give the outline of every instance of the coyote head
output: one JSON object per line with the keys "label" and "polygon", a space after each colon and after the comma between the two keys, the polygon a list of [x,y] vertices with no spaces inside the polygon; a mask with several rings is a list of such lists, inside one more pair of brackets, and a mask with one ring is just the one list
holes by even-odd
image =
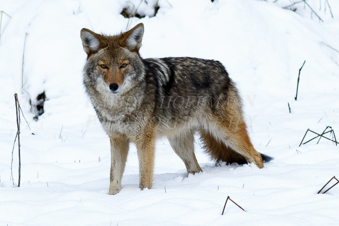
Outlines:
{"label": "coyote head", "polygon": [[85,75],[84,80],[85,86],[90,85],[96,87],[97,90],[101,92],[106,92],[108,91],[113,94],[116,94],[128,91],[135,86],[138,82],[142,80],[144,67],[141,59],[139,53],[140,48],[144,31],[144,27],[142,23],[140,23],[130,30],[124,33],[114,36],[108,36],[97,34],[84,27],[81,31],[81,37],[84,51],[87,53],[87,62],[84,69]]}

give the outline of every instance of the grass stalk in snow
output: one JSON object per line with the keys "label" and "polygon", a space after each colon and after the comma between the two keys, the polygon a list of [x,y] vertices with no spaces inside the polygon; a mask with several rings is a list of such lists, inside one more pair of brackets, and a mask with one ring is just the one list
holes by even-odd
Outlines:
{"label": "grass stalk in snow", "polygon": [[334,18],[331,7],[328,1],[329,0],[326,0],[326,2],[329,8],[331,15],[332,18]]}
{"label": "grass stalk in snow", "polygon": [[14,154],[14,150],[17,137],[18,137],[18,133],[17,132],[13,143],[12,153],[11,164],[11,179],[14,186],[13,168],[13,161],[14,157],[13,159]]}
{"label": "grass stalk in snow", "polygon": [[272,139],[272,137],[267,144],[266,147],[269,145]]}
{"label": "grass stalk in snow", "polygon": [[21,89],[23,94],[24,88],[23,88],[24,86],[24,82],[23,84],[24,76],[24,66],[25,50],[26,40],[28,33],[25,34],[24,45],[23,50],[22,65],[22,69],[21,84]]}
{"label": "grass stalk in snow", "polygon": [[14,95],[15,101],[16,117],[17,127],[17,131],[13,144],[12,152],[11,167],[11,178],[14,186],[13,168],[13,157],[16,140],[18,140],[18,156],[19,160],[18,177],[18,187],[20,187],[21,175],[21,155],[20,132],[20,124],[21,122],[20,111],[27,124],[29,129],[30,129],[30,127],[24,115],[20,105],[19,102],[18,97],[16,92]]}
{"label": "grass stalk in snow", "polygon": [[321,194],[324,194],[335,186],[339,183],[339,180],[334,176],[321,188],[318,192],[319,195],[320,193],[333,179],[337,180],[337,182]]}
{"label": "grass stalk in snow", "polygon": [[173,7],[168,0],[165,1],[170,5],[171,9]]}
{"label": "grass stalk in snow", "polygon": [[288,103],[289,113],[291,113],[291,108],[289,102]]}
{"label": "grass stalk in snow", "polygon": [[59,139],[62,139],[62,133],[63,127],[62,125],[59,135]]}
{"label": "grass stalk in snow", "polygon": [[320,42],[330,48],[336,52],[339,53],[339,51],[331,46],[323,42]]}
{"label": "grass stalk in snow", "polygon": [[2,22],[3,14],[7,15],[10,19],[12,17],[6,13],[7,12],[1,11],[0,15],[1,13],[0,18],[0,43],[1,41],[2,31],[1,33]]}
{"label": "grass stalk in snow", "polygon": [[226,205],[228,200],[232,201],[233,203],[245,212],[246,212],[242,207],[235,202],[228,196],[225,202],[221,216],[222,214],[223,216],[225,209]]}
{"label": "grass stalk in snow", "polygon": [[[134,4],[133,7],[129,14],[128,22],[126,28],[126,30],[128,30],[132,20],[131,19],[131,18],[135,17],[140,6],[143,0],[141,0],[138,6],[137,5],[136,9]],[[134,9],[135,7],[135,11]],[[134,10],[134,14],[133,12]]]}
{"label": "grass stalk in snow", "polygon": [[321,22],[324,22],[320,17],[313,9],[306,1],[307,0],[303,0],[303,1],[311,10],[319,19]]}
{"label": "grass stalk in snow", "polygon": [[[327,126],[319,138],[318,142],[316,143],[318,144],[322,136],[326,133],[331,133],[334,138],[335,138],[335,142],[336,140],[335,134],[331,126]],[[331,129],[330,130],[326,132],[327,129]]]}
{"label": "grass stalk in snow", "polygon": [[[336,137],[333,129],[331,128],[333,127],[327,126],[323,132],[322,134],[317,133],[309,129],[306,130],[308,131],[306,131],[302,140],[299,145],[299,148],[302,144],[306,144],[315,139],[319,137],[322,138],[324,138],[333,142],[337,145],[338,143],[336,139]],[[318,135],[314,137],[307,141],[303,143],[304,140],[308,132],[310,132],[315,134]],[[324,136],[324,135],[328,133],[331,133],[333,135],[334,139],[334,140]],[[329,128],[332,130],[326,131]],[[320,140],[320,138],[317,143],[318,144]]]}
{"label": "grass stalk in snow", "polygon": [[17,130],[18,148],[18,150],[19,165],[18,172],[18,187],[20,187],[21,175],[21,158],[20,141],[20,107],[18,99],[16,92],[14,95],[15,99],[16,114]]}
{"label": "grass stalk in snow", "polygon": [[299,70],[298,76],[297,85],[296,93],[295,100],[297,100],[298,92],[299,83],[300,79],[300,74],[302,69],[305,64],[306,60],[305,60],[303,64]]}

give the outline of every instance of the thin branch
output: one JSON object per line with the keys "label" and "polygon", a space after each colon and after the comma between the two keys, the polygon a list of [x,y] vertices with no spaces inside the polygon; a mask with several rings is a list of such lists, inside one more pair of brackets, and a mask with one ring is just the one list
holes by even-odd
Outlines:
{"label": "thin branch", "polygon": [[15,99],[16,113],[17,128],[18,144],[18,153],[19,161],[18,178],[18,187],[20,187],[21,175],[21,159],[20,142],[20,116],[19,103],[17,93],[14,94]]}
{"label": "thin branch", "polygon": [[335,186],[339,183],[339,181],[338,181],[328,189],[322,193],[324,194]]}
{"label": "thin branch", "polygon": [[[331,141],[335,143],[336,145],[339,144],[336,139],[335,134],[334,134],[335,140],[333,140],[329,138],[324,136],[324,135],[328,133],[332,133],[333,134],[334,132],[333,129],[329,131],[325,132],[324,132],[321,134],[315,132],[309,129],[306,130],[308,131],[306,131],[302,140],[299,145],[299,147],[303,144],[305,144],[319,137],[321,137]],[[303,143],[304,140],[308,132],[311,132],[317,135],[318,136],[314,137],[311,139]]]}
{"label": "thin branch", "polygon": [[246,212],[242,207],[235,202],[228,196],[225,202],[221,216],[222,214],[223,216],[225,209],[228,199],[229,200],[231,201],[242,210],[245,212]]}
{"label": "thin branch", "polygon": [[134,4],[130,14],[130,17],[127,24],[126,29],[127,31],[128,29],[128,28],[131,23],[131,18],[132,18],[136,15],[138,10],[140,6],[143,1],[144,0],[141,0],[139,4],[135,10],[133,14],[133,9],[135,8]]}
{"label": "thin branch", "polygon": [[332,134],[334,138],[334,140],[336,144],[336,147],[338,143],[336,137],[334,130],[332,128]]}
{"label": "thin branch", "polygon": [[272,139],[272,137],[267,144],[266,147],[269,145]]}
{"label": "thin branch", "polygon": [[330,10],[331,16],[333,18],[334,18],[333,15],[330,4],[329,4],[328,0],[326,0],[328,6]]}
{"label": "thin branch", "polygon": [[1,13],[0,20],[0,41],[1,43],[1,38],[2,34],[1,30],[2,24],[2,20],[3,14],[7,15],[10,19],[12,17],[6,13],[7,12],[1,11],[1,12],[0,15]]}
{"label": "thin branch", "polygon": [[170,7],[174,7],[168,2],[170,1],[166,0],[167,2],[170,6]]}
{"label": "thin branch", "polygon": [[28,122],[25,117],[21,107],[19,103],[19,108],[25,121],[26,122],[29,129],[30,130],[31,130],[30,126]]}
{"label": "thin branch", "polygon": [[133,6],[131,12],[130,14],[129,12],[129,15],[128,22],[126,26],[126,30],[128,30],[131,20],[132,16],[132,13],[135,7],[135,5],[131,3]]}
{"label": "thin branch", "polygon": [[241,209],[245,212],[246,212],[242,207],[235,202],[230,198],[228,199],[231,201]]}
{"label": "thin branch", "polygon": [[[315,139],[319,137],[318,135],[314,137],[302,144],[306,144]],[[324,135],[331,132],[332,131],[328,131],[324,133]]]}
{"label": "thin branch", "polygon": [[225,202],[221,216],[222,214],[223,216],[225,209],[226,205],[229,198],[229,196],[228,196]]}
{"label": "thin branch", "polygon": [[307,0],[303,0],[303,1],[311,10],[319,19],[320,21],[324,22],[320,17],[313,9],[306,1]]}
{"label": "thin branch", "polygon": [[289,113],[291,113],[291,108],[289,102],[288,103]]}
{"label": "thin branch", "polygon": [[[328,126],[327,126],[321,134],[321,136],[323,136],[328,128],[332,129],[332,127]],[[319,139],[317,143],[317,145],[320,141],[321,137],[319,137]],[[330,130],[329,132],[331,132]]]}
{"label": "thin branch", "polygon": [[22,72],[21,81],[22,79],[21,88],[23,94],[23,90],[24,84],[23,82],[24,78],[24,64],[25,52],[26,40],[28,33],[25,34],[24,45],[23,50],[22,65]]}
{"label": "thin branch", "polygon": [[17,136],[18,138],[18,134],[17,132],[13,143],[12,152],[11,167],[11,177],[13,185],[14,185],[13,169],[13,164],[14,150],[16,142]]}
{"label": "thin branch", "polygon": [[[337,144],[338,144],[338,142],[326,137],[311,130],[308,131],[312,132],[317,135],[331,141]],[[332,132],[330,131],[329,131],[327,132]]]}
{"label": "thin branch", "polygon": [[298,92],[299,83],[300,79],[300,74],[302,69],[306,62],[306,60],[305,60],[302,65],[300,69],[299,70],[298,76],[297,85],[296,93],[295,100],[297,100]]}
{"label": "thin branch", "polygon": [[0,12],[6,15],[10,18],[13,18],[11,16],[4,11],[2,11]]}
{"label": "thin branch", "polygon": [[338,50],[323,42],[320,42],[330,48],[338,53],[339,53],[339,51]]}
{"label": "thin branch", "polygon": [[309,130],[308,128],[304,135],[302,139],[300,145],[299,143],[299,148],[301,146],[303,141],[307,134]]}
{"label": "thin branch", "polygon": [[336,183],[324,192],[322,193],[324,194],[331,189],[336,185],[339,183],[339,181],[334,175],[323,187],[319,190],[317,194],[318,194],[330,183],[333,179],[337,180],[337,183]]}
{"label": "thin branch", "polygon": [[62,125],[59,135],[59,139],[62,139],[62,133],[63,127]]}

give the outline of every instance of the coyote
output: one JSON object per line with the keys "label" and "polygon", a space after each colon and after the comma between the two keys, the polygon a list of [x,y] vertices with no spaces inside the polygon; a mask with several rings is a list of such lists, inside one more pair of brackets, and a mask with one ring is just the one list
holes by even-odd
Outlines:
{"label": "coyote", "polygon": [[112,36],[101,35],[84,28],[80,32],[84,50],[87,54],[87,61],[84,67],[84,75],[83,82],[101,124],[110,139],[111,153],[111,162],[109,194],[117,194],[121,189],[121,181],[125,166],[130,141],[136,144],[139,161],[139,189],[152,188],[156,138],[167,137],[171,146],[179,157],[183,160],[188,172],[194,174],[202,171],[194,153],[194,132],[199,133],[205,149],[217,162],[222,161],[229,163],[255,163],[258,168],[263,168],[263,159],[269,161],[270,157],[259,153],[255,150],[248,135],[243,117],[241,101],[236,88],[223,65],[218,61],[184,57],[153,58],[143,59],[139,53],[145,26],[141,23],[127,32]]}

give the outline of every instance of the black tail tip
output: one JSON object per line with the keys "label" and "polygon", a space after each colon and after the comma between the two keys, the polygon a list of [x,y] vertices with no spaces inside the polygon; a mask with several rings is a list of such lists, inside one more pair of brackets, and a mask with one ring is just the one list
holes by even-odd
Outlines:
{"label": "black tail tip", "polygon": [[274,158],[264,154],[260,153],[264,163],[270,162],[270,161],[274,159]]}

